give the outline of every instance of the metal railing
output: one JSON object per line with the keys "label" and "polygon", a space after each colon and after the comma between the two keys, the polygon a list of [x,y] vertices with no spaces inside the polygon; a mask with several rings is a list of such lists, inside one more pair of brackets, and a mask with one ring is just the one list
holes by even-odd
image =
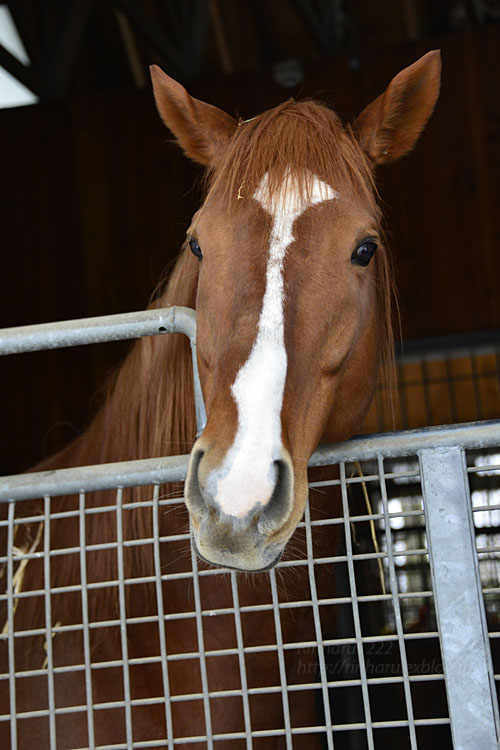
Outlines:
{"label": "metal railing", "polygon": [[[7,549],[0,556],[7,587],[0,597],[7,614],[0,645],[7,652],[6,667],[0,674],[0,695],[8,686],[9,710],[0,712],[0,729],[7,726],[12,749],[17,747],[27,721],[47,720],[47,748],[60,747],[58,724],[69,716],[82,715],[83,730],[68,748],[108,748],[172,747],[196,741],[210,748],[222,740],[239,739],[250,749],[259,738],[284,737],[287,748],[308,746],[320,735],[328,747],[423,749],[436,744],[423,733],[449,727],[450,740],[439,738],[441,748],[489,750],[499,747],[500,725],[491,650],[500,631],[488,627],[484,596],[500,596],[500,586],[482,591],[473,515],[485,509],[471,503],[470,482],[482,472],[500,485],[500,421],[361,437],[336,446],[320,446],[311,459],[310,467],[336,467],[310,485],[312,495],[337,488],[342,508],[316,513],[314,496],[298,529],[292,551],[268,575],[269,593],[256,604],[244,576],[218,569],[201,569],[193,551],[185,558],[179,552],[190,540],[188,528],[168,528],[163,511],[182,506],[182,499],[162,496],[161,486],[185,478],[188,456],[180,456],[6,477],[0,479],[0,500],[8,504],[7,518],[0,523],[7,536]],[[16,575],[21,567],[41,558],[50,583],[52,566],[69,559],[78,560],[78,577],[64,585],[23,590]],[[91,619],[88,608],[93,595],[104,589],[117,592],[117,614],[107,619]],[[77,621],[53,622],[50,601],[76,595],[82,605]],[[135,669],[160,670],[157,693],[143,698],[133,693]],[[146,656],[128,650],[136,627],[156,628],[157,647]],[[127,593],[137,586],[153,586],[156,600],[149,612],[131,612]],[[101,580],[89,579],[92,557],[108,553],[116,556],[115,576]],[[105,657],[90,648],[95,636],[112,628],[121,632],[118,651]],[[43,622],[27,627],[17,620],[17,608],[38,598],[45,603]],[[96,681],[109,671],[122,683],[122,698],[103,701],[96,694]],[[276,697],[281,705],[278,721],[265,727],[253,724],[259,700],[273,701]],[[42,666],[22,664],[24,644],[37,637],[44,637],[47,657]],[[101,719],[116,710],[123,711],[123,739],[107,745]],[[416,561],[430,571],[431,588],[401,584],[405,567]],[[69,674],[81,678],[83,700],[61,701],[57,682]],[[396,537],[403,522],[419,523],[421,546],[400,550]],[[68,521],[78,524],[79,536],[56,549],[50,548],[51,530]],[[124,554],[147,549],[153,566],[148,574],[124,569]],[[219,723],[217,705],[239,700],[240,727],[228,729]],[[87,542],[88,527],[107,517],[115,519],[115,538]],[[160,707],[163,725],[145,736],[137,710]],[[150,515],[150,532],[128,536],[126,519],[140,509]],[[292,639],[286,623],[304,611],[313,617],[305,639]],[[62,665],[55,657],[59,643],[77,634],[84,646]],[[435,608],[435,619],[415,625],[405,607],[410,601]],[[190,734],[179,718],[200,705],[205,731]],[[192,593],[191,605],[171,612],[169,593],[184,584]],[[188,672],[195,664],[200,682],[186,691],[176,683],[179,662]],[[29,527],[42,529],[36,544],[20,549],[15,544],[17,530]],[[266,685],[259,682],[252,659],[275,659]],[[321,708],[306,726],[297,717],[313,693]],[[23,687],[42,679],[45,686],[38,704],[26,699]],[[363,529],[370,524],[380,542],[369,549],[360,547]],[[171,637],[179,622],[193,634],[184,648]],[[369,588],[359,566],[373,566],[382,581]],[[253,618],[266,616],[275,626],[256,637]],[[295,594],[291,583],[283,593],[279,584],[290,572],[300,580]],[[41,498],[41,506],[26,516],[22,499]],[[221,663],[229,678],[214,678],[208,665]],[[407,496],[410,485],[417,498],[409,511],[398,499]],[[371,506],[356,505],[355,495],[362,489],[372,500]],[[61,507],[56,499],[62,495],[75,495],[72,505]],[[341,531],[340,549],[330,547],[335,528]],[[433,710],[423,700],[423,690],[436,697]],[[97,504],[93,492],[115,489]],[[497,456],[484,467],[477,452]],[[385,627],[369,630],[373,617],[379,624],[386,616]],[[141,486],[140,496],[127,494],[124,488]],[[500,511],[499,500],[487,506],[487,512]],[[175,571],[161,565],[166,554]],[[223,638],[229,617],[234,624]],[[496,546],[489,555],[498,559]]]}
{"label": "metal railing", "polygon": [[398,430],[412,429],[435,425],[496,419],[500,417],[500,331],[490,331],[481,333],[408,341],[403,342],[396,354],[396,390],[381,380],[367,421],[369,432],[382,432],[387,429]]}
{"label": "metal railing", "polygon": [[182,333],[188,336],[191,344],[197,429],[201,434],[206,422],[206,415],[199,377],[196,355],[196,314],[193,309],[177,306],[167,308],[153,309],[129,313],[23,326],[0,330],[0,355],[17,354],[43,350],[138,338],[139,337],[161,335],[167,333]]}

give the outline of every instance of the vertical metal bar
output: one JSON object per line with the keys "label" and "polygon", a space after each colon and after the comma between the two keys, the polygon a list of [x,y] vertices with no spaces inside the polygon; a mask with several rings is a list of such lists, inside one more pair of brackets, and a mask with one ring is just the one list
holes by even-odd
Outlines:
{"label": "vertical metal bar", "polygon": [[122,520],[123,488],[117,488],[116,515],[117,541],[118,593],[119,591],[119,605],[121,646],[123,662],[123,671],[125,714],[126,740],[127,750],[132,750],[133,746],[132,731],[131,703],[130,682],[128,654],[125,591],[124,575],[123,518]]}
{"label": "vertical metal bar", "polygon": [[419,455],[436,608],[441,644],[454,750],[491,750],[499,747],[500,724],[486,620],[475,541],[470,495],[464,451],[459,447],[423,449]]}
{"label": "vertical metal bar", "polygon": [[318,659],[320,672],[323,703],[325,715],[326,735],[328,750],[334,750],[334,744],[328,687],[327,684],[328,680],[327,675],[320,617],[314,569],[314,558],[312,542],[312,534],[311,530],[309,502],[307,500],[305,510],[305,519],[306,541],[308,568],[310,588],[316,639],[317,641]]}
{"label": "vertical metal bar", "polygon": [[287,686],[286,668],[285,664],[282,633],[279,608],[279,600],[276,581],[276,573],[274,568],[270,570],[270,578],[274,619],[276,635],[277,652],[279,668],[283,710],[286,745],[287,750],[293,750],[293,742],[291,730],[291,725]]}
{"label": "vertical metal bar", "polygon": [[79,493],[79,531],[80,553],[80,572],[81,594],[84,656],[85,672],[85,680],[87,711],[87,719],[89,750],[94,750],[95,746],[95,741],[93,707],[92,677],[91,666],[91,655],[89,629],[88,597],[87,588],[86,545],[85,493],[85,491]]}
{"label": "vertical metal bar", "polygon": [[395,620],[396,630],[400,652],[403,681],[409,728],[410,742],[411,750],[417,750],[417,742],[414,718],[408,666],[404,638],[404,634],[399,597],[397,577],[395,570],[392,536],[388,507],[387,487],[386,487],[383,458],[378,456],[378,469],[384,517],[384,522],[389,569],[390,584]]}
{"label": "vertical metal bar", "polygon": [[349,509],[346,484],[345,463],[341,462],[340,467],[341,490],[344,520],[345,541],[350,589],[352,601],[352,611],[356,641],[360,672],[362,693],[368,744],[368,750],[374,750],[374,740],[368,686],[366,679],[366,668],[363,648],[361,624],[360,620],[355,573],[354,567]]}
{"label": "vertical metal bar", "polygon": [[163,593],[161,575],[161,566],[159,536],[159,485],[155,485],[153,495],[153,505],[152,509],[153,517],[153,546],[157,604],[158,616],[159,638],[161,661],[165,705],[167,740],[169,750],[173,750],[174,745],[173,738],[173,728],[168,668],[163,597]]}
{"label": "vertical metal bar", "polygon": [[14,603],[13,599],[14,575],[13,569],[14,533],[15,502],[10,502],[8,510],[8,535],[7,558],[7,586],[8,628],[8,653],[9,675],[10,730],[11,740],[11,746],[12,750],[17,750],[17,719],[16,696],[15,667],[14,617]]}
{"label": "vertical metal bar", "polygon": [[196,338],[194,336],[190,338],[190,342],[193,371],[193,385],[195,400],[195,411],[197,432],[196,437],[198,438],[202,433],[205,428],[207,420],[206,412],[199,374],[197,358]]}
{"label": "vertical metal bar", "polygon": [[213,740],[208,680],[204,642],[201,601],[198,572],[197,559],[193,544],[191,544],[192,569],[193,573],[193,588],[195,603],[196,621],[198,642],[200,671],[203,694],[207,745],[207,750],[213,750]]}
{"label": "vertical metal bar", "polygon": [[44,588],[45,610],[46,650],[47,666],[48,694],[49,720],[49,727],[50,749],[55,750],[57,746],[56,741],[55,704],[53,661],[52,626],[51,599],[50,547],[50,496],[44,496]]}
{"label": "vertical metal bar", "polygon": [[231,570],[231,581],[236,633],[240,674],[243,709],[247,750],[252,750],[251,724],[247,682],[245,661],[245,657],[243,647],[243,639],[237,582],[236,572]]}

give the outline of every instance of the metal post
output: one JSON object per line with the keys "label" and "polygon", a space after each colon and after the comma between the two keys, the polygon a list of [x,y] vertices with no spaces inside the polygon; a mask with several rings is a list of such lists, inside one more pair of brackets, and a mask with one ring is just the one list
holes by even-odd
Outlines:
{"label": "metal post", "polygon": [[464,450],[458,447],[423,449],[419,454],[427,531],[437,617],[438,621],[453,740],[454,750],[492,750],[499,747],[500,724],[486,620],[475,541],[470,496]]}

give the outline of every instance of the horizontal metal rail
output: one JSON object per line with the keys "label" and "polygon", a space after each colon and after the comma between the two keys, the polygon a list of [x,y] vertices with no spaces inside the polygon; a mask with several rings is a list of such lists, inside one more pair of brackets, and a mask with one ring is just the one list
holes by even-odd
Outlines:
{"label": "horizontal metal rail", "polygon": [[166,333],[182,333],[195,341],[196,333],[196,312],[189,308],[174,306],[173,307],[140,311],[131,313],[86,318],[2,329],[0,331],[0,355],[16,354],[51,349],[129,339]]}
{"label": "horizontal metal rail", "polygon": [[417,455],[426,448],[450,447],[459,446],[466,450],[479,449],[500,446],[500,420],[459,424],[370,435],[357,437],[335,445],[320,445],[309,460],[309,466],[322,466],[344,462],[370,460],[378,457],[385,458],[398,458]]}
{"label": "horizontal metal rail", "polygon": [[[0,501],[19,500],[48,495],[54,496],[79,492],[83,490],[92,491],[153,484],[160,484],[184,481],[189,459],[188,455],[166,457],[105,464],[0,477]],[[363,436],[333,445],[321,445],[312,455],[308,466],[323,466],[351,461],[371,460],[375,458],[397,458],[415,455],[426,449],[459,446],[464,449],[481,449],[500,445],[500,419],[492,421]]]}
{"label": "horizontal metal rail", "polygon": [[187,471],[189,455],[176,456],[93,465],[73,468],[0,477],[0,501],[17,500],[39,497],[78,493],[83,490],[92,491],[153,484],[163,484],[184,481]]}
{"label": "horizontal metal rail", "polygon": [[198,371],[196,352],[196,311],[179,305],[167,308],[153,309],[131,313],[120,314],[0,329],[0,355],[16,354],[97,343],[131,339],[168,333],[182,333],[189,337],[192,352],[193,372],[197,431],[200,435],[206,423],[206,414]]}

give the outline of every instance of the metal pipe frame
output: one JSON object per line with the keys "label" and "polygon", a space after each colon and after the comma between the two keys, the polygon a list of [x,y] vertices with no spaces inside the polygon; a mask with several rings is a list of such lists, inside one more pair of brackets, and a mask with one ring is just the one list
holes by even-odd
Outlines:
{"label": "metal pipe frame", "polygon": [[[76,493],[82,490],[91,491],[155,484],[164,484],[184,481],[187,472],[189,454],[81,467],[0,477],[0,502],[21,500],[46,495],[55,496]],[[492,421],[363,436],[333,445],[320,445],[310,458],[309,466],[314,467],[380,458],[395,458],[418,455],[423,450],[433,448],[450,448],[459,446],[463,449],[481,449],[500,445],[500,419]]]}
{"label": "metal pipe frame", "polygon": [[0,330],[0,355],[16,354],[51,349],[121,340],[125,340],[168,333],[183,333],[189,337],[192,355],[196,417],[198,435],[202,432],[206,423],[206,414],[199,377],[196,354],[196,312],[192,309],[179,306],[114,315],[104,316],[9,328]]}
{"label": "metal pipe frame", "polygon": [[[94,669],[120,666],[127,689],[129,664],[146,660],[129,658],[125,635],[128,622],[152,620],[160,625],[168,619],[194,618],[198,634],[198,652],[169,655],[164,641],[158,656],[147,660],[162,664],[164,694],[146,702],[204,701],[207,733],[200,737],[172,738],[170,709],[165,713],[169,746],[202,740],[210,748],[217,739],[242,738],[250,748],[253,736],[284,736],[290,748],[293,735],[321,731],[333,748],[333,731],[364,730],[371,748],[374,729],[406,726],[412,750],[416,746],[416,727],[450,723],[455,750],[491,750],[499,747],[500,724],[474,528],[472,507],[465,458],[465,451],[500,448],[500,420],[359,437],[334,446],[320,446],[310,459],[310,466],[339,465],[340,478],[310,484],[314,486],[338,485],[342,491],[343,516],[312,521],[308,513],[299,526],[305,527],[308,544],[306,558],[279,562],[278,568],[307,564],[310,578],[310,594],[302,601],[280,602],[272,570],[272,600],[266,605],[240,606],[237,593],[237,577],[232,573],[233,608],[207,611],[202,608],[198,579],[226,573],[218,569],[199,570],[193,551],[190,570],[183,573],[162,573],[159,566],[159,543],[168,543],[171,537],[159,537],[158,514],[160,506],[178,504],[180,499],[159,499],[158,485],[185,479],[189,456],[177,456],[28,474],[0,479],[0,500],[9,503],[8,518],[0,524],[7,527],[9,547],[1,562],[7,564],[7,590],[0,598],[7,602],[8,628],[0,637],[8,643],[9,673],[0,675],[10,686],[11,713],[0,718],[10,722],[12,746],[16,747],[18,718],[44,715],[50,719],[51,746],[55,747],[55,716],[70,712],[86,712],[89,725],[89,745],[94,748],[92,711],[107,709],[112,705],[92,703],[91,674]],[[231,734],[215,734],[211,729],[210,698],[242,695],[238,689],[209,692],[206,676],[206,658],[232,653],[238,655],[242,689],[246,683],[244,654],[260,651],[274,651],[283,666],[285,650],[311,647],[320,653],[331,644],[353,644],[358,650],[361,676],[348,680],[331,680],[323,662],[319,679],[303,684],[288,684],[282,668],[280,685],[247,689],[248,695],[282,692],[286,723],[281,729],[252,730],[247,699],[244,731]],[[85,522],[92,514],[105,512],[117,514],[117,541],[86,548],[86,553],[109,546],[117,550],[118,579],[51,590],[13,592],[13,567],[22,559],[38,556],[37,550],[21,553],[13,549],[14,525],[38,520],[44,523],[43,559],[48,581],[53,557],[66,553],[79,554],[84,569],[86,557],[81,548],[50,550],[50,523],[72,514],[80,519],[80,545],[85,545]],[[183,332],[190,337],[196,378],[195,312],[180,307],[123,316],[105,318],[9,330],[0,346],[0,352],[9,353],[171,332]],[[52,651],[47,649],[47,666],[24,673],[15,672],[14,640],[31,635],[36,631],[15,632],[15,600],[37,596],[45,601],[46,636],[67,630],[81,630],[86,634],[85,663],[59,667],[52,663]],[[392,517],[424,514],[428,548],[406,550],[405,556],[430,557],[433,591],[399,592],[390,526]],[[246,613],[266,609],[274,612],[277,631],[282,609],[311,606],[316,624],[316,641],[285,643],[281,639],[258,646],[245,646],[239,621]],[[51,689],[55,673],[69,670],[85,672],[87,705],[57,707],[50,688],[48,708],[16,714],[15,680],[40,673],[46,675]],[[353,637],[324,639],[321,629],[321,607],[350,603],[356,616],[360,602],[383,601],[394,611],[396,630],[394,635],[363,636],[357,618]],[[156,615],[127,619],[125,587],[154,581],[160,592],[162,582],[181,578],[192,578],[195,596],[194,611],[166,614],[161,605]],[[123,487],[154,485],[153,498],[140,503],[151,508],[155,539],[122,540],[121,516],[138,504],[123,502]],[[372,721],[368,685],[392,682],[403,683],[407,718],[393,721]],[[449,717],[416,719],[413,714],[411,683],[444,679],[448,698]],[[364,669],[363,645],[384,640],[398,645],[404,672],[398,677],[369,677]],[[406,644],[409,640],[436,638],[439,634],[444,674],[412,675],[407,667]],[[322,691],[326,722],[313,727],[295,727],[287,710],[289,693],[313,689]],[[337,724],[329,709],[328,690],[349,685],[362,687],[365,721]],[[405,633],[401,617],[402,602],[412,596],[435,600],[438,632]],[[168,662],[179,659],[197,659],[202,669],[202,693],[169,696]],[[360,595],[357,591],[353,561],[383,558],[388,566],[389,594]],[[119,626],[122,632],[122,657],[112,663],[91,664],[87,636],[94,628]],[[322,599],[316,590],[314,569],[319,565],[341,562],[348,563],[350,596]],[[120,602],[120,621],[88,623],[86,603],[87,589],[115,586]],[[390,513],[386,481],[410,476],[422,486],[423,510]],[[214,651],[205,649],[203,634],[204,617],[233,614],[238,634],[236,647]],[[125,579],[122,561],[125,546],[153,543],[155,555],[155,575],[147,579]],[[351,544],[351,524],[368,520],[384,521],[387,552],[356,553]],[[81,590],[83,606],[82,623],[68,626],[51,623],[50,596],[68,590]],[[315,558],[311,534],[317,525],[344,523],[346,554]],[[353,516],[348,507],[347,486],[362,481],[373,484],[380,493],[382,512]],[[123,699],[112,704],[124,707],[127,720],[127,742],[115,748],[166,746],[164,741],[132,742],[131,706],[142,702],[128,699],[126,688]],[[14,518],[15,501],[44,497],[43,512],[36,518]],[[105,489],[117,489],[116,502],[105,507],[85,508],[85,493]],[[50,513],[50,497],[65,494],[79,494],[79,507],[73,510]],[[349,478],[344,464],[357,461],[370,461],[371,475]],[[387,471],[383,461],[410,457],[418,458],[418,466]],[[468,471],[499,470],[500,464],[492,467],[474,467]],[[202,398],[198,380],[197,401]]]}

